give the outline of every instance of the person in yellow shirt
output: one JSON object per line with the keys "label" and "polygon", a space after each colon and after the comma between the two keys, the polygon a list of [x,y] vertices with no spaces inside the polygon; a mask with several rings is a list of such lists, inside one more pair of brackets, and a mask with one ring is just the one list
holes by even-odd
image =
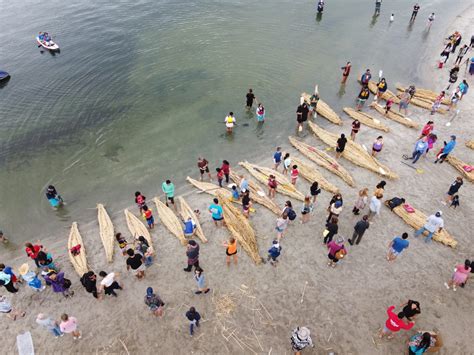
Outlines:
{"label": "person in yellow shirt", "polygon": [[233,128],[236,123],[236,120],[234,116],[233,112],[230,112],[228,116],[226,116],[225,121],[226,129],[228,134],[232,134]]}

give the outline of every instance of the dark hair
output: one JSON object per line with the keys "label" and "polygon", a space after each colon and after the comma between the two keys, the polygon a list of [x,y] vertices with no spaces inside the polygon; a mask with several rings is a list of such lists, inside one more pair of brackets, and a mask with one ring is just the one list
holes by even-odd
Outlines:
{"label": "dark hair", "polygon": [[148,242],[145,238],[144,236],[139,236],[138,239],[141,243],[145,244],[148,248],[149,245]]}
{"label": "dark hair", "polygon": [[297,168],[297,165],[293,165],[292,168],[295,169]]}
{"label": "dark hair", "polygon": [[289,200],[285,202],[285,205],[291,208],[292,208],[292,205],[291,200],[290,202]]}
{"label": "dark hair", "polygon": [[253,91],[250,87],[249,92],[253,92]]}
{"label": "dark hair", "polygon": [[134,250],[130,248],[127,250],[127,253],[129,256],[133,256],[134,254]]}
{"label": "dark hair", "polygon": [[377,139],[383,139],[383,136],[378,136]]}
{"label": "dark hair", "polygon": [[147,209],[149,208],[145,205],[141,208],[145,211],[149,210]]}
{"label": "dark hair", "polygon": [[213,201],[214,203],[218,204],[219,202],[217,198],[214,198]]}
{"label": "dark hair", "polygon": [[190,307],[189,311],[192,313],[196,312],[195,307]]}
{"label": "dark hair", "polygon": [[166,180],[166,184],[170,184],[172,182],[169,180],[170,179]]}
{"label": "dark hair", "polygon": [[467,259],[466,258],[464,266],[467,271],[471,266],[471,261]]}
{"label": "dark hair", "polygon": [[142,192],[137,191],[135,193],[136,198],[137,197],[142,194],[140,193]]}
{"label": "dark hair", "polygon": [[231,165],[230,164],[227,160],[223,160],[223,164],[227,165]]}
{"label": "dark hair", "polygon": [[291,155],[289,153],[285,153],[284,158],[284,160]]}
{"label": "dark hair", "polygon": [[229,115],[232,116],[233,116],[233,112],[229,112]]}
{"label": "dark hair", "polygon": [[376,186],[377,189],[382,188],[384,188],[386,185],[386,181],[383,180],[379,182]]}
{"label": "dark hair", "polygon": [[315,181],[314,183],[313,181],[312,187],[313,187],[317,189],[319,185],[317,181]]}
{"label": "dark hair", "polygon": [[399,312],[397,315],[397,316],[399,319],[403,319],[404,316],[405,318],[405,316],[404,312]]}
{"label": "dark hair", "polygon": [[345,138],[345,134],[342,133],[340,137],[343,138]]}
{"label": "dark hair", "polygon": [[104,277],[108,276],[106,275],[108,274],[104,271],[100,271],[99,274],[99,276]]}
{"label": "dark hair", "polygon": [[216,171],[219,172],[221,171],[221,168],[216,168]]}
{"label": "dark hair", "polygon": [[425,350],[429,348],[431,344],[431,334],[428,332],[426,332],[422,334],[422,338],[418,346],[417,345],[417,350],[425,349]]}
{"label": "dark hair", "polygon": [[368,215],[365,215],[361,218],[365,221],[369,220],[368,219]]}
{"label": "dark hair", "polygon": [[25,247],[29,248],[33,250],[33,248],[34,248],[32,243],[28,242],[26,242],[25,245]]}
{"label": "dark hair", "polygon": [[407,239],[408,237],[408,233],[404,232],[402,235],[402,239]]}
{"label": "dark hair", "polygon": [[119,232],[118,234],[117,232],[115,236],[117,241],[119,241],[121,238],[121,233]]}
{"label": "dark hair", "polygon": [[61,320],[66,321],[69,319],[67,314],[65,313],[61,315]]}
{"label": "dark hair", "polygon": [[6,266],[2,263],[0,263],[0,270],[3,270],[5,267]]}

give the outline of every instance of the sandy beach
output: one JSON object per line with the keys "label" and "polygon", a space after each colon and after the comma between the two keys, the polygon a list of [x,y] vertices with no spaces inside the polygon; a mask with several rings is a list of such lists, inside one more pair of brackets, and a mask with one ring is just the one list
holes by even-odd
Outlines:
{"label": "sandy beach", "polygon": [[[117,298],[107,297],[98,301],[85,292],[66,255],[68,230],[59,230],[55,236],[37,236],[58,262],[72,282],[75,296],[68,300],[48,289],[36,295],[24,285],[15,296],[2,289],[14,306],[27,312],[25,317],[14,322],[2,316],[3,347],[0,353],[14,353],[17,334],[30,330],[37,354],[142,354],[155,353],[180,354],[291,354],[290,333],[296,326],[308,326],[316,348],[305,350],[303,354],[406,354],[408,338],[418,329],[440,331],[445,344],[439,354],[471,354],[472,282],[456,292],[448,291],[443,285],[450,277],[454,266],[474,257],[471,238],[474,194],[472,184],[466,180],[460,191],[461,205],[456,211],[440,203],[458,173],[449,163],[433,165],[434,154],[451,134],[457,135],[457,146],[453,155],[473,164],[473,152],[463,144],[474,136],[471,119],[474,104],[472,79],[462,66],[457,84],[466,77],[472,89],[457,106],[460,112],[449,127],[445,126],[452,114],[433,116],[439,141],[431,153],[416,164],[422,174],[402,163],[402,154],[410,154],[420,130],[411,129],[389,120],[383,121],[391,130],[384,134],[385,147],[378,159],[401,176],[399,180],[387,180],[385,198],[402,197],[428,215],[441,209],[446,227],[458,242],[456,250],[435,242],[428,244],[412,237],[414,231],[384,205],[358,246],[346,245],[349,256],[334,269],[327,268],[327,253],[322,241],[326,211],[331,195],[325,191],[320,195],[308,224],[299,224],[301,203],[293,201],[298,218],[289,228],[281,243],[283,250],[277,268],[267,264],[256,266],[243,250],[239,250],[239,264],[226,267],[224,242],[230,235],[225,228],[215,228],[207,211],[212,197],[199,193],[184,181],[173,181],[191,207],[201,211],[201,223],[209,243],[201,245],[200,262],[211,290],[207,295],[195,295],[196,285],[190,274],[183,272],[186,262],[185,249],[159,221],[152,234],[156,252],[155,263],[147,269],[145,279],[138,280],[126,270],[125,259],[116,245],[113,263],[107,265],[93,209],[89,221],[77,221],[84,241],[90,267],[97,273],[102,270],[119,272],[124,286]],[[356,187],[351,188],[336,176],[311,164],[340,189],[344,200],[344,209],[340,217],[339,233],[349,239],[358,218],[350,213],[359,190],[367,186],[371,192],[382,178],[341,158],[340,163],[354,176]],[[443,43],[443,38],[429,38],[426,52],[422,55],[419,66],[420,80],[415,85],[437,91],[445,90],[455,55],[442,70],[436,66]],[[421,312],[412,331],[398,333],[393,340],[378,340],[377,333],[386,320],[386,309],[391,305],[399,306],[410,298],[421,303]],[[81,340],[74,341],[68,336],[56,339],[35,324],[37,313],[45,313],[58,319],[63,312],[77,317],[83,336]],[[256,232],[261,256],[265,257],[275,235],[275,215],[257,204],[250,220]],[[457,30],[463,34],[463,43],[468,43],[474,23],[474,6],[471,5],[457,17],[445,32],[445,37]],[[389,241],[404,232],[409,233],[410,247],[391,265],[385,259]],[[151,285],[166,304],[163,318],[153,317],[143,302],[145,291]],[[0,247],[0,260],[16,269],[27,260],[22,246]],[[194,337],[190,338],[184,314],[190,306],[195,306],[204,318]],[[351,119],[342,113],[342,107],[332,107],[343,117],[343,127],[332,125],[319,116],[315,121],[334,133],[350,133]],[[116,229],[130,239],[122,210],[118,211],[106,205]],[[431,118],[428,111],[409,105],[409,115],[422,126]],[[369,147],[379,132],[363,126],[356,141]],[[257,164],[271,168],[274,147],[266,146],[257,148],[266,154]],[[322,149],[327,147],[308,131],[303,141]],[[274,143],[305,161],[309,162],[286,141]],[[308,194],[310,185],[300,177],[297,183],[298,190]],[[353,72],[346,85],[355,85],[360,73]],[[282,207],[287,198],[277,193],[277,201]],[[389,89],[395,91],[396,78],[390,78]],[[230,162],[235,171],[244,172],[235,162]],[[130,210],[138,216],[138,209],[131,205]],[[379,117],[366,106],[364,111]],[[156,207],[151,203],[156,218]]]}

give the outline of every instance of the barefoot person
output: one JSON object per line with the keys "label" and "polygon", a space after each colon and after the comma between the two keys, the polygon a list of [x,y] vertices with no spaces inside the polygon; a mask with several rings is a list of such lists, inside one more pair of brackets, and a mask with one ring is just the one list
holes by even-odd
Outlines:
{"label": "barefoot person", "polygon": [[372,151],[371,155],[374,157],[376,157],[376,155],[382,151],[384,143],[383,140],[383,136],[378,136],[376,140],[374,142],[372,146]]}
{"label": "barefoot person", "polygon": [[270,175],[267,183],[268,189],[269,187],[268,196],[272,199],[274,199],[276,194],[276,190],[278,185],[277,181],[274,175]]}
{"label": "barefoot person", "polygon": [[59,326],[61,331],[61,332],[72,335],[74,340],[81,339],[82,335],[78,329],[77,319],[74,317],[69,316],[69,315],[65,313],[61,315],[61,322]]}
{"label": "barefoot person", "polygon": [[309,109],[306,103],[303,102],[303,103],[298,106],[297,109],[296,113],[297,127],[297,132],[301,132],[303,129],[304,122],[306,122],[308,117]]}
{"label": "barefoot person", "polygon": [[250,88],[247,94],[246,95],[246,106],[247,110],[250,110],[252,107],[253,103],[256,98],[254,94],[252,89]]}
{"label": "barefoot person", "polygon": [[395,306],[390,306],[387,310],[388,319],[387,319],[383,328],[379,333],[379,337],[382,338],[387,337],[388,339],[392,339],[394,335],[393,334],[398,332],[402,329],[406,330],[410,330],[414,326],[415,322],[411,322],[405,323],[403,319],[404,317],[404,313],[400,312],[397,314],[394,313]]}
{"label": "barefoot person", "polygon": [[347,64],[343,67],[341,67],[341,70],[343,70],[342,79],[341,84],[345,84],[348,77],[350,73],[351,69],[351,62],[347,62]]}
{"label": "barefoot person", "polygon": [[223,210],[221,206],[219,204],[219,200],[215,197],[212,204],[210,205],[208,210],[211,214],[212,220],[213,220],[216,227],[218,228],[219,224],[224,224]]}
{"label": "barefoot person", "polygon": [[198,291],[195,291],[195,294],[203,294],[201,293],[207,294],[210,290],[210,288],[206,287],[205,284],[205,277],[201,268],[196,268],[195,271],[194,278],[197,284]]}
{"label": "barefoot person", "polygon": [[238,261],[237,251],[237,242],[235,238],[231,237],[230,237],[228,241],[229,242],[224,242],[223,245],[226,249],[226,262],[227,266],[230,266],[231,262],[231,258],[232,256],[235,265],[237,265]]}
{"label": "barefoot person", "polygon": [[210,182],[212,179],[209,168],[208,162],[205,158],[201,157],[198,157],[198,161],[197,164],[200,174],[200,181],[203,181],[203,175],[207,173]]}
{"label": "barefoot person", "polygon": [[229,112],[229,114],[225,119],[226,130],[228,134],[232,134],[233,130],[233,128],[236,124],[236,120],[234,116],[233,112]]}
{"label": "barefoot person", "polygon": [[356,110],[359,111],[361,110],[365,103],[368,99],[370,95],[370,92],[367,86],[363,86],[361,89],[357,99]]}
{"label": "barefoot person", "polygon": [[409,248],[408,233],[404,232],[401,236],[401,237],[397,236],[390,242],[387,257],[387,261],[391,262],[395,261],[397,257],[401,254],[403,250]]}
{"label": "barefoot person", "polygon": [[162,190],[163,192],[166,196],[165,204],[169,207],[169,203],[171,203],[173,207],[173,209],[175,209],[175,205],[174,198],[175,186],[169,179],[162,183]]}
{"label": "barefoot person", "polygon": [[351,139],[353,141],[355,141],[356,136],[360,129],[361,125],[360,121],[356,119],[352,122]]}
{"label": "barefoot person", "polygon": [[152,287],[148,287],[146,290],[146,294],[144,298],[144,303],[147,305],[154,316],[160,316],[160,318],[163,314],[163,308],[165,304],[162,300],[154,291]]}
{"label": "barefoot person", "polygon": [[465,264],[460,264],[455,267],[455,270],[451,278],[448,282],[444,284],[448,290],[452,288],[453,291],[456,291],[456,286],[463,286],[466,282],[471,271],[471,264],[470,260],[465,260]]}
{"label": "barefoot person", "polygon": [[420,8],[419,4],[417,2],[413,7],[412,15],[411,16],[410,21],[415,21],[417,15]]}

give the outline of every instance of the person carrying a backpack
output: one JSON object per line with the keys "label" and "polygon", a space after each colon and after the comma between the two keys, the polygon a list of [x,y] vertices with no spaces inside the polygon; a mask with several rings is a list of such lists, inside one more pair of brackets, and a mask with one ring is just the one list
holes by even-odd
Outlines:
{"label": "person carrying a backpack", "polygon": [[328,249],[328,257],[330,261],[328,262],[328,266],[333,268],[336,267],[337,263],[348,254],[344,246],[344,239],[342,236],[338,236],[335,240],[330,241],[327,245]]}

